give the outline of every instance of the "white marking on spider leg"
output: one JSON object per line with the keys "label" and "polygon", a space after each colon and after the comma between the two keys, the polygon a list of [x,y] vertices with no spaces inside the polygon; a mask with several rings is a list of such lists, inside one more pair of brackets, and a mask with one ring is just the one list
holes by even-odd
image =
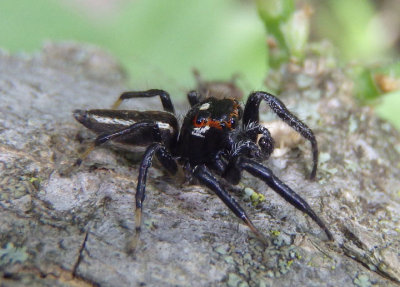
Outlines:
{"label": "white marking on spider leg", "polygon": [[[128,127],[136,123],[136,121],[132,120],[126,120],[124,119],[107,117],[95,115],[90,115],[95,122],[103,124],[116,125],[120,125]],[[157,121],[156,123],[159,129],[164,130],[169,130],[172,134],[174,131],[173,127],[170,124],[165,122]]]}
{"label": "white marking on spider leg", "polygon": [[156,122],[159,129],[168,130],[172,133],[173,133],[174,129],[172,128],[170,124],[163,122],[158,121]]}
{"label": "white marking on spider leg", "polygon": [[133,120],[126,120],[118,118],[114,118],[102,116],[94,115],[90,115],[91,118],[96,122],[102,124],[116,125],[129,126],[134,124],[136,122]]}

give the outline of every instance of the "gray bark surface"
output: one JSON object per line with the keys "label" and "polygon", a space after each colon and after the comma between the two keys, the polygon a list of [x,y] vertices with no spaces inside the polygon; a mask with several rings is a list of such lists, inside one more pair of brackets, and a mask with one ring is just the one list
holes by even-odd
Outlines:
{"label": "gray bark surface", "polygon": [[[244,192],[234,194],[255,224],[272,241],[266,249],[216,196],[203,187],[180,182],[167,176],[155,163],[149,174],[143,212],[144,222],[139,246],[133,255],[126,253],[126,246],[134,232],[134,198],[140,157],[111,148],[101,147],[92,152],[79,168],[63,174],[94,136],[72,118],[73,109],[108,108],[125,88],[123,73],[113,59],[97,48],[64,43],[47,45],[38,55],[12,55],[0,52],[0,286],[315,286],[400,286],[400,135],[391,125],[376,118],[371,109],[357,107],[351,96],[351,83],[339,68],[331,68],[324,58],[310,57],[302,67],[291,64],[273,76],[285,78],[280,98],[314,130],[320,146],[320,162],[316,181],[307,180],[311,165],[310,145],[306,142],[300,143],[284,155],[272,158],[264,163],[280,178],[305,198],[321,218],[327,223],[335,238],[335,242],[328,242],[323,232],[311,219],[294,208],[260,181],[244,173],[240,187],[262,193],[266,199],[258,203],[247,199]],[[125,104],[125,108],[160,109],[159,101],[155,99]],[[263,106],[263,116],[271,113]]]}

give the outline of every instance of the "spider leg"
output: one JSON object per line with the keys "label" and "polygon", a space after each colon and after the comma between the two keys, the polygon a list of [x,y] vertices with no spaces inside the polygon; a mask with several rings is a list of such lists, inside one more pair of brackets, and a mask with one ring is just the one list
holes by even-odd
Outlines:
{"label": "spider leg", "polygon": [[214,177],[208,168],[204,165],[197,165],[193,170],[193,174],[200,182],[202,184],[206,186],[212,190],[231,210],[236,216],[242,220],[259,239],[267,245],[267,242],[263,235],[259,232],[250,220],[243,209],[228,193],[221,185],[219,181]]}
{"label": "spider leg", "polygon": [[215,155],[213,159],[208,165],[208,167],[215,171],[218,175],[222,175],[226,169],[227,165],[227,164],[223,159],[222,157],[224,152],[222,151],[218,151]]}
{"label": "spider leg", "polygon": [[260,147],[264,157],[264,159],[268,159],[272,153],[274,149],[274,141],[268,129],[258,124],[251,124],[255,122],[252,122],[246,126],[245,127],[245,131],[248,136],[251,140],[256,143],[257,138],[259,134],[263,135],[259,138],[258,142],[258,146]]}
{"label": "spider leg", "polygon": [[236,165],[241,169],[245,170],[254,176],[260,178],[266,183],[276,192],[280,195],[287,201],[295,207],[301,211],[309,215],[324,231],[331,242],[334,239],[331,233],[324,223],[316,214],[311,208],[308,203],[288,186],[273,174],[271,170],[260,164],[250,159],[243,157],[239,157],[236,162]]}
{"label": "spider leg", "polygon": [[171,175],[175,175],[177,173],[178,169],[177,163],[172,155],[163,144],[159,149],[156,150],[156,156],[159,161],[167,172]]}
{"label": "spider leg", "polygon": [[162,164],[166,169],[171,168],[170,172],[176,173],[177,169],[177,165],[171,154],[167,151],[166,147],[159,143],[152,143],[146,150],[143,157],[140,165],[138,178],[137,189],[135,197],[135,207],[136,205],[135,214],[135,234],[127,245],[128,253],[133,253],[139,243],[139,237],[141,229],[142,221],[142,208],[143,202],[145,198],[145,191],[148,170],[151,166],[154,154],[156,155]]}
{"label": "spider leg", "polygon": [[300,133],[303,137],[310,141],[312,149],[313,159],[313,166],[310,177],[311,179],[315,178],[318,162],[318,148],[316,139],[311,129],[299,119],[289,111],[283,103],[276,97],[266,92],[259,91],[251,94],[248,99],[244,110],[243,121],[243,126],[249,125],[252,121],[253,122],[259,123],[259,107],[261,100],[265,100],[271,109],[285,122],[295,130]]}
{"label": "spider leg", "polygon": [[200,102],[200,96],[198,92],[193,90],[194,91],[191,91],[187,93],[187,97],[191,107],[192,107]]}
{"label": "spider leg", "polygon": [[143,91],[131,91],[122,93],[116,102],[113,104],[112,109],[116,109],[119,107],[123,100],[134,98],[143,98],[159,96],[161,100],[164,110],[170,112],[174,114],[175,113],[174,108],[174,107],[170,98],[170,96],[166,91],[162,90],[154,89],[149,89],[151,90]]}
{"label": "spider leg", "polygon": [[170,168],[174,169],[170,172],[177,172],[177,166],[171,154],[167,150],[161,143],[152,143],[146,150],[142,159],[139,169],[139,174],[138,178],[137,191],[135,196],[136,204],[136,212],[135,210],[136,218],[136,231],[140,233],[141,223],[142,205],[145,198],[145,190],[148,170],[152,163],[152,160],[155,153],[165,168]]}
{"label": "spider leg", "polygon": [[82,160],[86,158],[90,153],[92,151],[98,146],[107,142],[111,140],[115,140],[126,135],[128,135],[141,128],[148,128],[153,130],[153,136],[155,141],[161,141],[161,135],[157,124],[152,122],[139,122],[114,132],[110,133],[103,134],[97,137],[79,157],[76,161],[74,165],[79,166],[82,162]]}

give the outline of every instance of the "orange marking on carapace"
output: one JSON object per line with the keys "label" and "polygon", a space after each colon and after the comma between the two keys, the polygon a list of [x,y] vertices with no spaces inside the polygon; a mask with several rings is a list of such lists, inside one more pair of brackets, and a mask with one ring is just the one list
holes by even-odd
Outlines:
{"label": "orange marking on carapace", "polygon": [[234,115],[237,119],[239,116],[239,112],[238,112],[240,107],[239,103],[236,101],[234,101],[233,111],[234,112],[230,113],[230,119],[234,117]]}
{"label": "orange marking on carapace", "polygon": [[197,123],[197,114],[193,120],[193,123],[194,127],[199,128],[207,126],[217,128],[222,130],[221,121],[217,121],[213,120],[210,118],[204,119],[199,123]]}

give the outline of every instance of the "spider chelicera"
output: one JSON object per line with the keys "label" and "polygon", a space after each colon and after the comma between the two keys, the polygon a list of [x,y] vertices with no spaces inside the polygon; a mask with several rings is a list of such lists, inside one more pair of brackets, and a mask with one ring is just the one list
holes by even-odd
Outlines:
{"label": "spider chelicera", "polygon": [[[262,241],[263,237],[250,220],[243,209],[227,191],[219,178],[223,178],[231,184],[238,184],[243,170],[262,180],[276,192],[296,208],[309,215],[324,231],[329,239],[334,238],[324,223],[316,214],[305,200],[273,174],[271,170],[259,163],[268,158],[274,149],[274,142],[268,129],[259,124],[259,108],[261,101],[265,101],[279,117],[311,143],[313,159],[313,165],[310,178],[315,178],[318,161],[318,151],[317,142],[311,129],[290,112],[278,98],[266,92],[253,92],[248,98],[244,110],[235,98],[217,98],[203,95],[195,91],[188,92],[188,98],[191,108],[187,113],[180,129],[169,94],[162,90],[153,89],[145,91],[124,92],[110,109],[74,110],[74,118],[85,126],[99,135],[77,161],[77,165],[97,146],[109,141],[113,141],[134,146],[148,146],[140,163],[136,197],[136,235],[140,232],[143,205],[148,170],[155,154],[162,166],[172,174],[177,174],[179,162],[198,182],[212,190]],[[164,111],[116,110],[124,99],[156,97],[160,97]]]}

